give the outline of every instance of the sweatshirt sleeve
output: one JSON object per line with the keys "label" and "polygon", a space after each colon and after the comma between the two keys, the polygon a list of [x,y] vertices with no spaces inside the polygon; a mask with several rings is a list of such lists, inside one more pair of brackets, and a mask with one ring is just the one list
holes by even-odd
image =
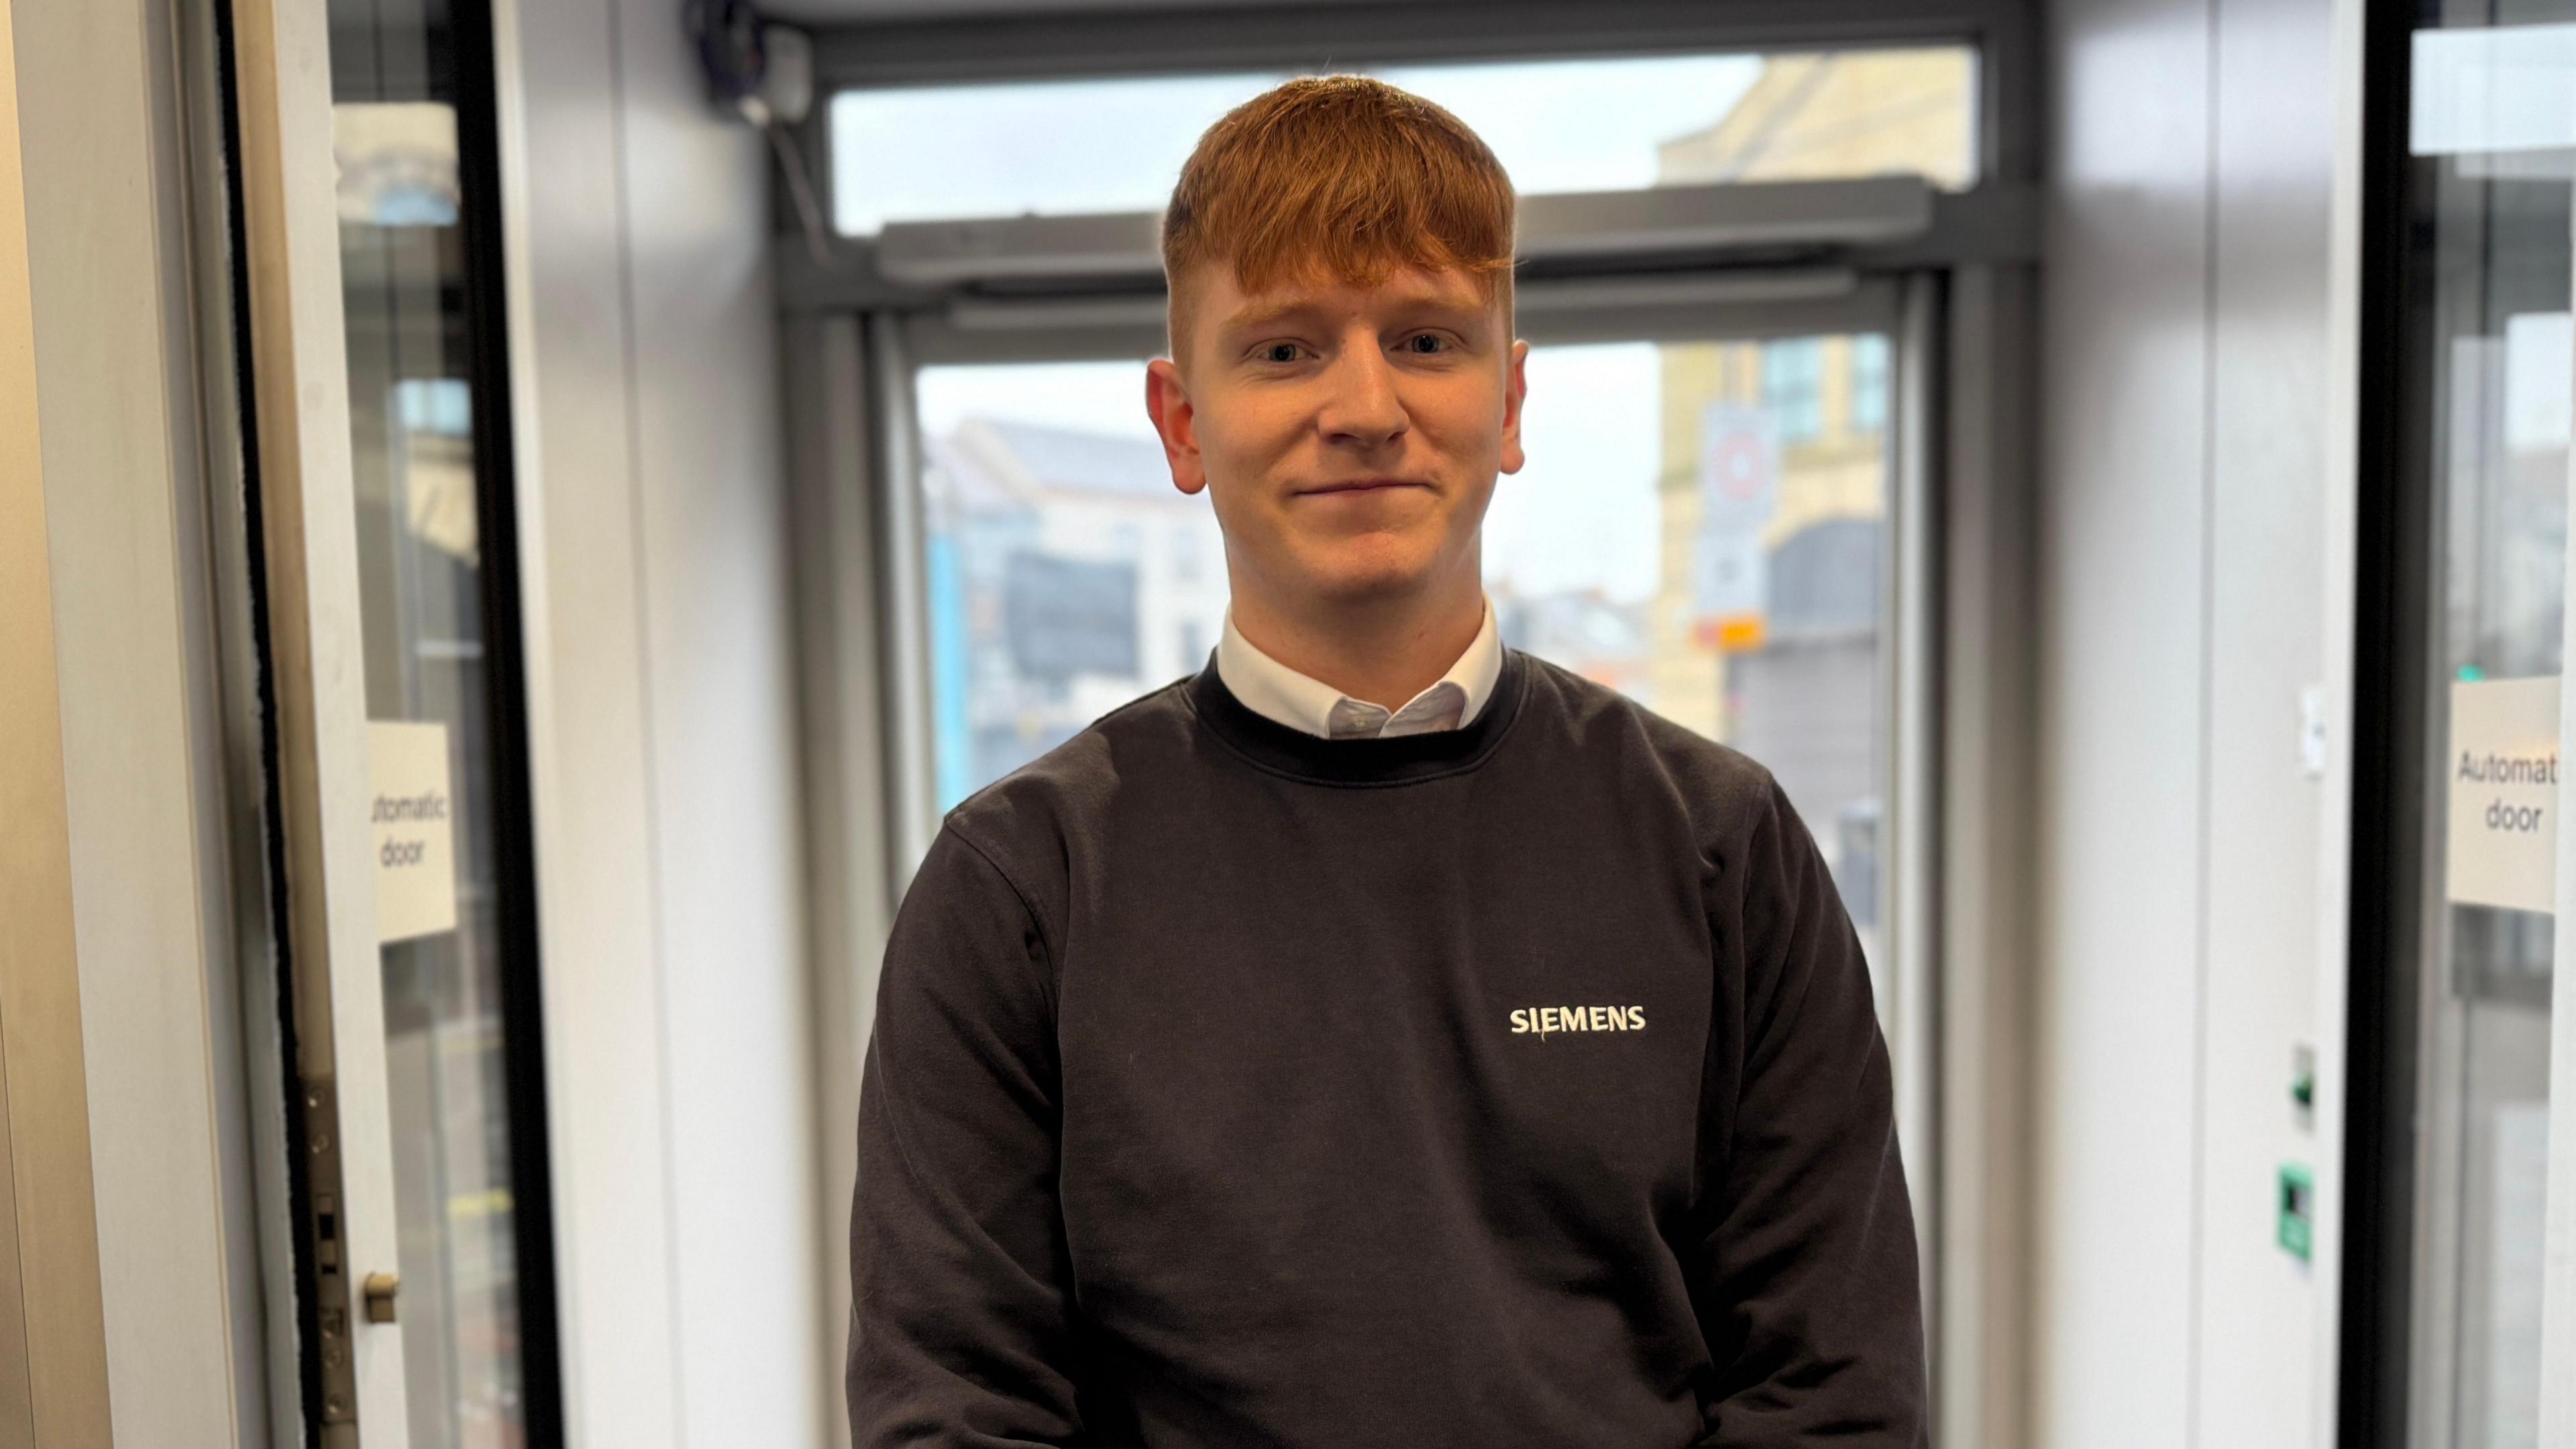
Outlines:
{"label": "sweatshirt sleeve", "polygon": [[851,1231],[853,1307],[845,1380],[855,1448],[991,1449],[1069,1444],[1081,1434],[1071,1362],[1074,1310],[1058,1200],[1060,1073],[1055,1049],[1053,983],[1048,944],[1029,906],[991,860],[951,825],[939,834],[905,895],[887,947],[861,1087],[857,1175]]}
{"label": "sweatshirt sleeve", "polygon": [[1740,1030],[1712,1044],[1711,1077],[1732,1074],[1732,1108],[1704,1115],[1702,1224],[1708,1225],[1701,1316],[1718,1375],[1708,1412],[1707,1449],[1785,1449],[1823,1443],[1903,1449],[1924,1444],[1927,1391],[1914,1225],[1894,1127],[1890,1068],[1860,944],[1816,845],[1775,783],[1769,782],[1761,812],[1736,862],[1722,863],[1715,920],[1722,952],[1730,931],[1739,945]]}

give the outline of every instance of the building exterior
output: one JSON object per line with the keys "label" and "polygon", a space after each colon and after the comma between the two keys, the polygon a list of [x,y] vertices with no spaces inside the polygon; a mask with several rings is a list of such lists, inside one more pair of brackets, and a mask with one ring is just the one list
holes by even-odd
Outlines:
{"label": "building exterior", "polygon": [[1103,713],[1201,666],[1222,628],[1227,591],[1222,538],[1207,498],[1178,493],[1156,444],[1128,436],[978,417],[928,441],[925,493],[938,787],[941,808],[1065,740]]}
{"label": "building exterior", "polygon": [[[1647,699],[1663,714],[1765,760],[1800,806],[1864,929],[1875,921],[1885,728],[1879,617],[1886,531],[1891,365],[1889,338],[1863,335],[1671,344],[1662,348],[1661,572],[1650,608]],[[1955,189],[1973,181],[1973,58],[1955,50],[1775,56],[1737,104],[1710,128],[1671,139],[1659,151],[1659,178],[1669,184],[1787,180],[1903,172]],[[1728,459],[1764,474],[1752,515],[1731,523],[1708,515]],[[1731,545],[1749,551],[1755,583],[1739,598],[1712,597],[1711,567]]]}
{"label": "building exterior", "polygon": [[1947,189],[1962,189],[1975,180],[1975,57],[1964,49],[1930,48],[1820,52],[1769,57],[1759,78],[1723,118],[1703,131],[1676,138],[1661,149],[1661,172],[1667,182],[1765,181],[1892,174],[1920,175]]}
{"label": "building exterior", "polygon": [[[1659,711],[1717,738],[1736,737],[1726,661],[1693,599],[1693,549],[1701,535],[1702,425],[1711,403],[1732,403],[1769,413],[1775,429],[1778,503],[1762,539],[1768,550],[1822,521],[1884,518],[1890,368],[1887,340],[1879,337],[1820,337],[1669,345],[1663,349],[1663,568],[1653,610],[1653,702]],[[1974,58],[1952,49],[1775,56],[1735,106],[1708,129],[1675,138],[1660,148],[1659,175],[1668,184],[1809,179],[1883,173],[1917,174],[1953,189],[1973,180]]]}

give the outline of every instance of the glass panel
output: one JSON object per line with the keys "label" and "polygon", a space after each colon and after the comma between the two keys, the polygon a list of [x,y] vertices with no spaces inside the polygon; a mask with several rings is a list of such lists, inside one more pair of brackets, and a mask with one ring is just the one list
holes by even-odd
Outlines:
{"label": "glass panel", "polygon": [[485,488],[494,460],[478,456],[474,419],[500,383],[475,374],[470,272],[460,210],[483,200],[466,194],[459,175],[457,35],[447,8],[330,0],[334,119],[368,702],[381,767],[385,721],[429,725],[427,758],[444,755],[454,878],[430,886],[453,895],[453,916],[405,927],[422,933],[384,944],[381,961],[396,1178],[410,1444],[416,1449],[514,1449],[529,1442],[510,1079],[504,972],[534,970],[505,954],[496,853],[501,812],[524,821],[524,803],[495,800],[493,622],[487,615]]}
{"label": "glass panel", "polygon": [[[1485,527],[1484,575],[1506,642],[1614,687],[1695,730],[1745,749],[1778,773],[1822,845],[1875,963],[1887,762],[1881,574],[1886,551],[1885,338],[1837,337],[1665,344],[1639,342],[1537,349],[1529,362],[1528,467],[1500,481]],[[918,374],[939,809],[1052,747],[1113,707],[1202,665],[1221,631],[1227,592],[1221,536],[1206,497],[1179,494],[1142,408],[1141,361],[929,367]]]}
{"label": "glass panel", "polygon": [[[2433,560],[2429,757],[2424,763],[2429,821],[2447,820],[2455,683],[2555,676],[2559,671],[2571,379],[2569,177],[2576,174],[2576,118],[2564,101],[2576,78],[2576,24],[2576,5],[2437,1],[2419,7],[2411,129],[2415,264],[2427,292],[2411,347],[2429,405],[2427,462],[2438,540]],[[2454,902],[2440,832],[2426,850],[2431,955],[2424,963],[2410,1443],[2452,1449],[2504,1449],[2536,1443],[2539,1302],[2552,922],[2547,913]]]}
{"label": "glass panel", "polygon": [[[1489,142],[1524,194],[1637,188],[1671,184],[1917,173],[1951,189],[1972,184],[1976,169],[1976,54],[1964,46],[1882,50],[1557,60],[1380,68],[1375,74],[1450,108]],[[1286,77],[1265,73],[852,90],[834,95],[829,112],[835,223],[844,234],[872,235],[888,221],[1159,210],[1199,133],[1226,110]]]}

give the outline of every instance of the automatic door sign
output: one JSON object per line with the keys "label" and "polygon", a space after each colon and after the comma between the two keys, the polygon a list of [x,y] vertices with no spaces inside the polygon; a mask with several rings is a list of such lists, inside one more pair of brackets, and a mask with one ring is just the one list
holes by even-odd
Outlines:
{"label": "automatic door sign", "polygon": [[2451,694],[2451,741],[2446,763],[2449,789],[2447,896],[2455,902],[2540,912],[2554,911],[2557,832],[2560,679],[2555,677],[2454,682]]}
{"label": "automatic door sign", "polygon": [[377,909],[380,944],[453,930],[458,922],[447,728],[439,723],[372,721],[369,728],[370,810],[377,869]]}

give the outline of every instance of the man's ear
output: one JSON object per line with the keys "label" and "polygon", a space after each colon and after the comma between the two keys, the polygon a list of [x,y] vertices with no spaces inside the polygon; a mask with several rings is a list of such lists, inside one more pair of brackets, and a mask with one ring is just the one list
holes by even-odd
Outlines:
{"label": "man's ear", "polygon": [[1146,406],[1161,439],[1176,488],[1184,494],[1196,494],[1206,487],[1206,475],[1196,439],[1194,410],[1176,363],[1165,357],[1149,362],[1146,375]]}
{"label": "man's ear", "polygon": [[1526,389],[1526,361],[1530,345],[1524,340],[1514,340],[1506,370],[1499,471],[1505,474],[1515,474],[1525,465],[1525,455],[1521,435]]}

